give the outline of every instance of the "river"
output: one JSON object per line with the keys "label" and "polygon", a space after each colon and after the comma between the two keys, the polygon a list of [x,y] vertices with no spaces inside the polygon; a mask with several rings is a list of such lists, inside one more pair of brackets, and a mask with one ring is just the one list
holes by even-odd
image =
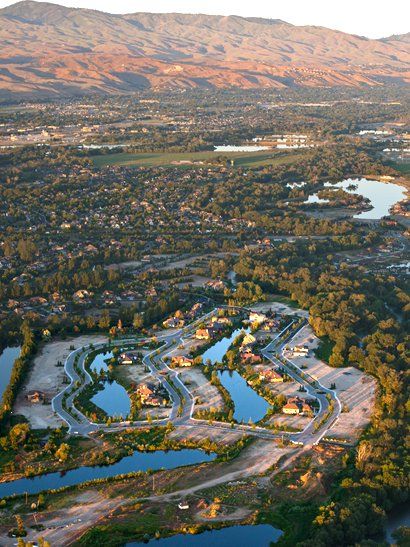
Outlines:
{"label": "river", "polygon": [[[152,545],[156,547],[193,547],[249,547],[253,546],[262,547],[269,547],[270,544],[276,542],[283,533],[269,524],[253,525],[238,525],[216,530],[210,530],[197,534],[179,534],[169,537],[149,541],[148,545]],[[143,544],[138,542],[126,543],[126,547],[133,547]]]}
{"label": "river", "polygon": [[30,478],[24,478],[9,482],[0,483],[0,498],[18,494],[36,494],[42,491],[77,485],[90,480],[109,478],[117,475],[149,470],[168,469],[215,460],[216,454],[209,454],[197,449],[184,449],[179,451],[174,450],[149,452],[134,452],[131,456],[127,456],[115,463],[105,466],[85,466],[62,473],[58,472],[49,473]]}
{"label": "river", "polygon": [[3,394],[9,383],[15,360],[19,357],[21,349],[20,347],[6,347],[0,355],[0,401],[3,395]]}

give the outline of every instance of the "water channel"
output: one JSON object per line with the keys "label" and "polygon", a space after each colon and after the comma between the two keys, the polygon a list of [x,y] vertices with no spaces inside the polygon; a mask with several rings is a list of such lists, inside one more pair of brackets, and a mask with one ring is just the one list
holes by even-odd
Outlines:
{"label": "water channel", "polygon": [[149,452],[134,452],[131,456],[127,456],[115,463],[105,466],[85,466],[62,473],[58,472],[49,473],[31,478],[24,478],[9,482],[0,483],[0,498],[8,496],[27,493],[36,494],[42,491],[77,485],[87,481],[112,477],[122,474],[141,471],[164,469],[171,469],[187,465],[197,464],[214,460],[216,455],[212,453],[208,454],[198,449],[185,449],[178,451],[174,450]]}
{"label": "water channel", "polygon": [[3,394],[9,383],[13,367],[15,360],[19,357],[21,349],[20,347],[6,347],[0,355],[0,401],[3,395]]}
{"label": "water channel", "polygon": [[[264,547],[268,547],[272,542],[276,542],[282,534],[282,532],[270,525],[265,524],[255,525],[238,525],[216,530],[209,530],[196,535],[184,534],[180,534],[165,538],[149,541],[148,544],[157,547],[208,547],[212,544],[212,547],[248,547],[253,546]],[[125,547],[133,547],[143,544],[138,542],[131,542]]]}

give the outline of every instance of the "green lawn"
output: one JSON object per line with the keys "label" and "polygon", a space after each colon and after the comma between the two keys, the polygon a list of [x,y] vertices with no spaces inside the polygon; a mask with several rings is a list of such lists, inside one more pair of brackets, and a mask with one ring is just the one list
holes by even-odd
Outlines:
{"label": "green lawn", "polygon": [[[222,156],[234,160],[235,166],[248,167],[254,167],[270,165],[277,165],[289,163],[305,155],[307,151],[276,152],[278,151],[266,152],[254,152],[218,153],[211,151],[204,152],[170,153],[117,153],[91,157],[96,167],[101,167],[112,165],[135,167],[175,166],[176,167],[200,167],[204,165],[212,165],[209,160]],[[197,164],[181,163],[179,162],[205,162],[202,164]]]}

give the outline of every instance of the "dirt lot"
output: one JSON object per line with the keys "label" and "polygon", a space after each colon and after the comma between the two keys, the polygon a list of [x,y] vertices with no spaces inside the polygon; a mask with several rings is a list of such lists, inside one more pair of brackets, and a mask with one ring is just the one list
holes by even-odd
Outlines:
{"label": "dirt lot", "polygon": [[231,255],[238,254],[236,253],[217,252],[219,253],[215,253],[200,255],[190,256],[180,260],[169,262],[167,265],[159,269],[168,270],[179,268],[184,268],[196,262],[197,260],[206,262],[213,258],[223,258]]}
{"label": "dirt lot", "polygon": [[205,426],[202,427],[196,426],[182,427],[176,427],[175,430],[170,433],[170,438],[174,438],[180,440],[201,441],[206,438],[208,438],[213,441],[224,444],[232,444],[237,441],[242,437],[242,432],[219,430],[215,428]]}
{"label": "dirt lot", "polygon": [[198,368],[184,368],[176,370],[181,370],[180,377],[183,383],[188,387],[196,402],[195,406],[195,410],[209,409],[212,407],[218,410],[223,409],[224,403],[219,391],[215,386],[211,385],[207,378],[204,375]]}
{"label": "dirt lot", "polygon": [[62,426],[63,422],[52,412],[51,404],[31,404],[26,399],[27,392],[34,390],[39,390],[45,392],[48,402],[64,387],[63,380],[65,375],[63,367],[56,367],[58,361],[64,362],[70,351],[70,346],[73,345],[77,348],[92,343],[98,343],[106,341],[106,337],[97,335],[89,336],[84,336],[71,338],[64,340],[58,340],[46,343],[34,360],[33,364],[27,379],[17,397],[13,410],[14,414],[23,414],[29,421],[32,428],[37,429]]}
{"label": "dirt lot", "polygon": [[311,417],[305,416],[293,415],[275,414],[269,419],[268,423],[274,423],[279,429],[283,427],[291,427],[295,431],[303,431],[308,424],[309,424],[312,419]]}
{"label": "dirt lot", "polygon": [[[46,529],[40,533],[27,528],[28,534],[25,540],[37,541],[40,535],[52,545],[64,546],[69,544],[69,536],[77,531],[84,530],[93,524],[95,525],[101,517],[101,506],[107,512],[114,509],[125,502],[122,498],[115,498],[111,500],[106,499],[102,494],[95,490],[89,490],[89,491],[73,495],[68,498],[71,500],[70,507],[66,507],[52,511],[44,511],[36,520],[45,524]],[[17,545],[16,539],[7,537],[2,534],[1,541],[1,546],[12,546]],[[31,513],[26,520],[27,524],[34,525],[35,521]]]}
{"label": "dirt lot", "polygon": [[191,275],[193,276],[188,276],[186,281],[181,282],[176,285],[180,288],[182,288],[186,286],[186,285],[190,285],[193,287],[203,287],[205,283],[211,280],[211,279],[212,278],[203,276],[195,275]]}
{"label": "dirt lot", "polygon": [[296,314],[302,317],[308,317],[308,312],[304,310],[293,308],[284,303],[271,301],[273,302],[263,302],[252,304],[251,309],[255,311],[258,311],[263,313],[271,309],[277,313],[289,315],[294,315]]}
{"label": "dirt lot", "polygon": [[306,345],[311,349],[309,357],[292,357],[289,351],[284,354],[299,366],[305,365],[308,373],[329,389],[333,382],[336,387],[336,391],[344,409],[339,419],[329,431],[329,435],[355,440],[363,428],[369,423],[375,399],[376,381],[370,376],[352,367],[333,368],[316,358],[313,351],[319,345],[319,340],[314,334],[310,326],[305,326],[293,340],[291,345]]}

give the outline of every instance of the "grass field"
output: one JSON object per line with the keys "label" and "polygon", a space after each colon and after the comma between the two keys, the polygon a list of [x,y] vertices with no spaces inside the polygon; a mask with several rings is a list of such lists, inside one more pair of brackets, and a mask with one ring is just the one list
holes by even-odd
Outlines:
{"label": "grass field", "polygon": [[[101,167],[113,165],[132,167],[153,167],[157,166],[187,168],[192,168],[212,165],[208,160],[215,160],[219,155],[234,160],[234,165],[238,167],[257,167],[262,166],[287,164],[305,156],[308,151],[293,151],[286,152],[267,151],[259,152],[245,152],[225,153],[221,154],[212,151],[200,152],[176,153],[118,153],[92,157],[95,167]],[[204,162],[202,163],[184,163],[186,162]]]}

